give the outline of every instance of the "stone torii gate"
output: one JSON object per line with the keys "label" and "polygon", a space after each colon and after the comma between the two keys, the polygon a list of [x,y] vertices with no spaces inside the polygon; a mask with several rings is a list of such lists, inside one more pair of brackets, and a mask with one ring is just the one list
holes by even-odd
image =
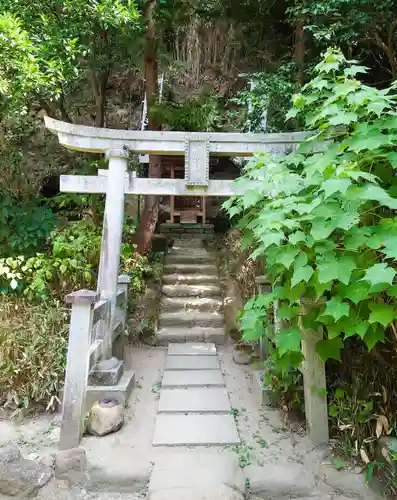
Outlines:
{"label": "stone torii gate", "polygon": [[[112,332],[116,319],[118,280],[124,211],[124,199],[126,194],[142,195],[207,196],[225,197],[241,194],[236,187],[233,180],[210,180],[209,175],[209,155],[250,157],[257,153],[267,152],[272,155],[283,155],[295,150],[307,134],[302,132],[269,134],[235,133],[201,133],[138,131],[101,128],[72,124],[45,117],[45,123],[47,128],[58,135],[59,143],[72,150],[105,154],[109,164],[108,171],[99,171],[97,176],[71,175],[62,175],[60,179],[60,190],[64,192],[97,193],[106,195],[99,274],[97,288],[100,299],[110,304],[110,313],[109,324],[102,333],[104,340],[99,359],[105,360],[111,358]],[[314,440],[316,445],[327,440],[328,431],[326,397],[314,395],[312,389],[313,379],[320,388],[325,388],[325,369],[321,367],[314,351],[315,341],[305,336],[303,344],[312,347],[305,363],[304,375],[305,397],[307,409],[309,434],[320,426],[321,431]],[[129,152],[140,154],[171,155],[185,155],[185,179],[170,179],[138,178],[131,172],[126,172]],[[73,310],[72,311],[71,335],[72,334]],[[69,406],[76,406],[74,401]],[[84,400],[84,394],[79,398]]]}

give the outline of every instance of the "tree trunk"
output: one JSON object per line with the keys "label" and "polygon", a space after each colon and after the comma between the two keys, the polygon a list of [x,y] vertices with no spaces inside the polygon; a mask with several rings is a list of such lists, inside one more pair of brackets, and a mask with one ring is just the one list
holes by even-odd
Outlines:
{"label": "tree trunk", "polygon": [[303,22],[299,19],[295,24],[295,55],[296,75],[296,79],[298,84],[303,85],[304,83],[304,58],[305,52],[304,35]]}
{"label": "tree trunk", "polygon": [[[156,101],[157,93],[157,43],[155,29],[155,23],[153,15],[156,7],[157,0],[149,0],[146,9],[147,28],[146,37],[146,43],[144,60],[145,70],[145,83],[148,114],[148,130],[160,130],[160,126],[152,116],[151,110]],[[150,195],[145,197],[145,203],[143,212],[139,227],[137,239],[138,253],[144,254],[148,249],[157,224],[160,198],[159,196]],[[162,168],[161,157],[157,155],[149,155],[149,178],[160,178],[162,174]]]}

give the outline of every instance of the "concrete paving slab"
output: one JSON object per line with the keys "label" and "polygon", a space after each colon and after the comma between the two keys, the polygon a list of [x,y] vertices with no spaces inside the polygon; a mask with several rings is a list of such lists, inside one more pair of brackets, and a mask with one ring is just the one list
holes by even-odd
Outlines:
{"label": "concrete paving slab", "polygon": [[241,493],[236,491],[225,485],[219,485],[197,489],[188,488],[165,490],[161,490],[154,492],[149,495],[148,500],[244,500],[245,496]]}
{"label": "concrete paving slab", "polygon": [[225,384],[223,375],[220,370],[170,370],[164,372],[162,383],[162,388],[200,387],[223,387]]}
{"label": "concrete paving slab", "polygon": [[174,344],[170,344],[168,348],[168,355],[185,355],[183,356],[194,355],[198,356],[201,355],[211,355],[216,356],[216,348],[214,343],[188,343],[190,344],[182,343],[178,343]]}
{"label": "concrete paving slab", "polygon": [[226,415],[218,414],[204,414],[200,415],[192,414],[185,415],[175,414],[158,414],[153,441],[153,446],[179,446],[188,445],[192,446],[209,445],[231,445],[238,444],[240,441],[235,422],[231,414]]}
{"label": "concrete paving slab", "polygon": [[180,389],[161,389],[158,412],[161,413],[167,413],[171,412],[176,413],[194,412],[199,413],[228,413],[230,410],[230,404],[227,392],[225,388],[184,388]]}
{"label": "concrete paving slab", "polygon": [[219,362],[217,356],[176,356],[172,356],[168,355],[166,359],[165,370],[220,370]]}
{"label": "concrete paving slab", "polygon": [[172,452],[162,453],[156,456],[154,465],[148,488],[149,493],[155,491],[176,488],[189,488],[200,489],[209,486],[218,486],[224,484],[243,492],[245,487],[245,480],[243,472],[239,467],[236,453],[230,450],[208,449],[199,448],[192,450],[182,450],[176,449]]}

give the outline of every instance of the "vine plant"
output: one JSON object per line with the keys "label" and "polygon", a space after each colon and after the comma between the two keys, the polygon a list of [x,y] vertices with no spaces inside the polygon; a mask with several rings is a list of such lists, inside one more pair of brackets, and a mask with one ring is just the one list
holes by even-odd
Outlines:
{"label": "vine plant", "polygon": [[[303,119],[309,133],[297,150],[283,157],[277,158],[262,154],[249,163],[242,177],[236,181],[244,191],[244,195],[231,198],[224,205],[231,217],[239,216],[238,226],[244,229],[244,243],[254,249],[251,257],[265,260],[268,273],[274,284],[273,293],[254,296],[245,306],[241,317],[245,340],[256,340],[272,329],[266,329],[269,305],[278,300],[277,319],[284,320],[276,333],[267,333],[273,346],[271,363],[279,373],[287,374],[303,360],[301,324],[306,328],[323,328],[324,338],[316,343],[317,354],[325,361],[330,358],[339,359],[346,339],[357,335],[370,351],[380,342],[391,341],[397,346],[397,333],[395,323],[397,317],[396,298],[397,221],[394,216],[397,205],[397,185],[394,169],[397,163],[397,112],[395,87],[379,90],[366,86],[355,77],[367,70],[355,61],[347,61],[339,50],[329,49],[315,69],[315,77],[295,96],[288,117]],[[300,306],[304,296],[318,306],[306,311]]]}

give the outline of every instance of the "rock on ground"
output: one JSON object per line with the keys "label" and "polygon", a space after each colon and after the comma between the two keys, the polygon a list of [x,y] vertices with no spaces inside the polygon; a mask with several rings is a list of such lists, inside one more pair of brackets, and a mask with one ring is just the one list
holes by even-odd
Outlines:
{"label": "rock on ground", "polygon": [[86,459],[86,451],[82,448],[73,448],[75,449],[64,450],[57,453],[55,460],[55,476],[57,480],[64,481],[68,487],[84,483],[86,481],[85,472],[87,460]]}
{"label": "rock on ground", "polygon": [[124,422],[124,410],[123,406],[112,400],[104,400],[94,404],[90,412],[88,422],[87,429],[90,434],[97,436],[103,436],[119,430],[122,426]]}
{"label": "rock on ground", "polygon": [[49,467],[47,467],[40,463],[25,459],[20,459],[10,462],[0,464],[0,493],[21,498],[28,498],[32,496],[51,479],[53,472]]}
{"label": "rock on ground", "polygon": [[237,491],[226,485],[218,485],[220,486],[215,486],[191,489],[189,488],[183,488],[164,490],[159,490],[150,494],[147,500],[244,500],[244,495]]}

